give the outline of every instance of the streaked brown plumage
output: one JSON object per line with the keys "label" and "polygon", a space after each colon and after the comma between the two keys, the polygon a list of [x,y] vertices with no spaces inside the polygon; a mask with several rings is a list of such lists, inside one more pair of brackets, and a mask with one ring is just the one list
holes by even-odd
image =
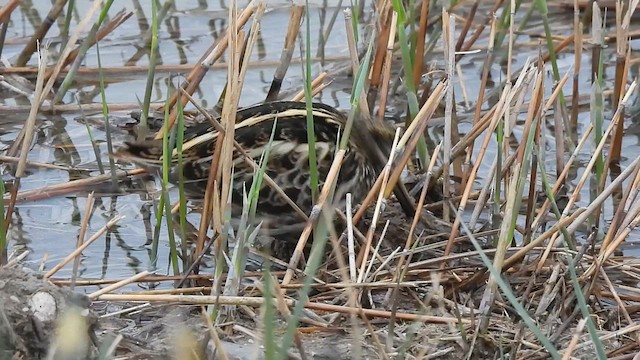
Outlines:
{"label": "streaked brown plumage", "polygon": [[[236,140],[257,163],[268,145],[274,123],[277,122],[266,168],[266,172],[299,207],[308,214],[311,209],[312,203],[309,181],[309,172],[306,114],[306,104],[302,102],[281,101],[262,104],[239,110],[237,114],[235,136]],[[352,195],[355,203],[360,202],[370,189],[384,165],[384,158],[389,153],[394,133],[392,127],[357,123],[352,130],[347,151],[337,182],[334,199],[336,205],[341,204],[349,191]],[[183,172],[186,190],[191,197],[202,198],[204,194],[209,170],[218,133],[209,123],[203,123],[186,129],[183,150]],[[344,115],[332,107],[314,102],[313,110],[319,178],[322,184],[331,166],[346,119]],[[270,221],[270,234],[278,233],[281,227],[286,228],[292,248],[298,238],[291,232],[300,231],[304,225],[283,198],[270,187],[263,183],[258,200],[257,215],[262,220]],[[129,142],[117,152],[118,157],[132,161],[154,172],[162,170],[162,143],[158,140],[140,142]],[[249,189],[254,177],[254,170],[244,162],[237,150],[234,155],[233,203],[242,206],[243,187]],[[170,179],[174,183],[178,182],[177,156],[174,156]]]}

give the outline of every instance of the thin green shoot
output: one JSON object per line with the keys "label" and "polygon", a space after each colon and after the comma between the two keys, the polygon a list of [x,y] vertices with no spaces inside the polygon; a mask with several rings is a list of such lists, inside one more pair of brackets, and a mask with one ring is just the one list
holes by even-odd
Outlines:
{"label": "thin green shoot", "polygon": [[[163,134],[162,143],[163,150],[162,161],[162,193],[161,202],[163,202],[164,208],[164,215],[167,227],[169,243],[170,257],[170,262],[173,268],[174,275],[179,274],[178,258],[177,253],[177,249],[173,227],[173,221],[171,213],[171,203],[168,190],[170,173],[172,169],[173,161],[173,146],[170,146],[169,135],[170,137],[169,131],[165,131]],[[168,123],[169,113],[166,107],[165,112],[164,124]],[[159,207],[159,213],[163,213],[163,207]],[[173,127],[171,132],[175,132],[175,127]]]}
{"label": "thin green shoot", "polygon": [[[355,43],[356,44],[358,44],[359,38],[358,27],[360,12],[359,10],[360,8],[358,0],[352,0],[352,4],[351,8],[352,14],[352,24]],[[308,8],[308,0],[307,2],[307,10]]]}
{"label": "thin green shoot", "polygon": [[67,12],[66,12],[64,24],[60,32],[60,34],[62,41],[60,47],[62,49],[64,49],[68,40],[68,36],[72,17],[73,17],[73,12],[75,8],[75,0],[69,0],[67,6]]}
{"label": "thin green shoot", "polygon": [[277,345],[275,337],[275,331],[268,327],[272,327],[276,322],[276,314],[273,302],[274,296],[273,291],[274,287],[273,280],[270,270],[270,262],[266,261],[264,266],[263,285],[263,297],[265,300],[262,307],[263,317],[263,337],[264,353],[263,355],[265,360],[271,360],[276,359],[277,351]]}
{"label": "thin green shoot", "polygon": [[[589,310],[586,300],[574,268],[578,265],[579,253],[571,258],[568,267],[575,295],[582,315],[587,320],[587,327],[597,353],[599,359],[607,359],[603,346]],[[545,169],[544,161],[542,157],[538,157],[538,164],[546,194],[551,203],[552,209],[557,219],[561,220],[561,214],[554,196],[551,185],[548,180]],[[571,251],[577,251],[577,244],[571,235],[565,227],[560,227],[565,243]]]}
{"label": "thin green shoot", "polygon": [[143,107],[140,122],[140,128],[138,136],[138,139],[141,140],[145,138],[148,128],[148,115],[150,108],[151,95],[153,88],[157,58],[158,34],[158,26],[157,5],[157,1],[151,1],[152,9],[152,17],[151,42],[149,52],[149,62],[146,87],[145,88],[145,93],[143,101]]}
{"label": "thin green shoot", "polygon": [[112,190],[115,192],[119,191],[118,181],[116,177],[116,168],[114,159],[112,155],[114,154],[113,148],[112,139],[111,129],[109,121],[109,112],[106,97],[104,74],[101,64],[100,50],[99,43],[96,43],[97,58],[98,62],[99,74],[100,89],[102,106],[102,111],[105,123],[105,134],[107,146],[109,157],[109,165],[111,174],[111,178]]}
{"label": "thin green shoot", "polygon": [[312,105],[312,89],[311,64],[312,60],[311,49],[311,37],[309,3],[307,0],[305,2],[305,22],[306,26],[305,43],[304,81],[305,81],[304,88],[306,107],[306,118],[308,149],[308,155],[310,178],[310,185],[313,204],[317,201],[318,195],[318,190],[319,178],[317,166],[317,160],[315,139],[315,129]]}
{"label": "thin green shoot", "polygon": [[[100,150],[98,144],[97,144],[93,135],[90,127],[87,121],[85,121],[84,124],[91,144],[93,149],[96,161],[100,174],[105,174],[104,168],[100,154]],[[81,111],[82,111],[82,106],[81,108],[80,100],[76,96],[76,101]]]}
{"label": "thin green shoot", "polygon": [[[74,80],[81,63],[90,47],[94,42],[96,38],[96,35],[100,27],[106,18],[109,10],[114,0],[107,0],[103,6],[96,22],[90,30],[88,35],[80,46],[78,54],[73,64],[70,68],[54,98],[53,103],[57,103],[61,101],[64,96],[73,83]],[[100,58],[98,55],[98,61]]]}
{"label": "thin green shoot", "polygon": [[179,219],[181,240],[181,247],[183,263],[183,268],[187,269],[188,253],[186,234],[186,219],[187,209],[184,185],[185,181],[183,172],[184,162],[182,150],[183,150],[184,134],[185,127],[184,124],[184,115],[182,102],[178,101],[177,106],[176,140],[177,163],[178,171],[179,206]]}
{"label": "thin green shoot", "polygon": [[[405,31],[407,20],[407,16],[401,0],[392,0],[392,4],[394,11],[398,14],[397,21],[397,30],[398,42],[400,46],[403,64],[404,74],[404,85],[406,86],[407,96],[410,118],[414,119],[419,111],[419,106],[416,89],[416,85],[413,80],[413,57]],[[428,164],[429,155],[426,144],[426,140],[421,136],[417,145],[416,150],[422,164]]]}

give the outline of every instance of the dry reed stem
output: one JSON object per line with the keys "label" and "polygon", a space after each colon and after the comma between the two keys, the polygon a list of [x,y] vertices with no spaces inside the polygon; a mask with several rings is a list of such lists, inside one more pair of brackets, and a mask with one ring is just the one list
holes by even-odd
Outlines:
{"label": "dry reed stem", "polygon": [[[34,201],[49,198],[82,190],[90,186],[94,186],[103,182],[110,181],[112,176],[111,174],[104,174],[83,179],[70,181],[69,182],[46,186],[36,189],[24,191],[17,194],[16,201],[19,202]],[[129,171],[125,171],[121,170],[117,171],[115,176],[118,178],[122,178],[146,173],[145,169],[134,169]],[[5,200],[10,199],[5,196]]]}
{"label": "dry reed stem", "polygon": [[14,142],[6,154],[10,156],[14,155],[20,146],[20,155],[16,171],[16,178],[20,178],[24,176],[28,152],[32,144],[33,136],[35,130],[35,122],[39,109],[39,104],[38,100],[43,92],[44,74],[46,70],[48,55],[48,49],[45,47],[38,50],[38,75],[36,83],[35,91],[31,99],[31,103],[29,115],[22,129]]}
{"label": "dry reed stem", "polygon": [[121,220],[124,216],[114,216],[107,224],[97,231],[94,235],[68,255],[59,263],[56,265],[44,275],[45,280],[49,278],[65,265],[71,261],[102,235],[109,230]]}
{"label": "dry reed stem", "polygon": [[[76,248],[82,246],[83,243],[86,236],[86,232],[93,208],[95,203],[94,198],[94,194],[92,191],[87,197],[84,211],[82,219],[79,233],[76,244]],[[74,291],[75,285],[75,281],[77,277],[77,273],[80,262],[80,256],[78,255],[74,260],[70,289]]]}
{"label": "dry reed stem", "polygon": [[[46,106],[48,107],[39,109],[39,112],[47,114],[53,113],[76,112],[78,111],[78,104],[59,104],[61,105]],[[140,105],[137,103],[111,103],[107,106],[110,112],[115,111],[139,109]],[[0,105],[0,112],[22,113],[30,111],[30,106],[14,105]],[[92,104],[83,104],[81,108],[85,111],[98,111],[102,110],[102,103],[94,103]]]}
{"label": "dry reed stem", "polygon": [[[97,31],[92,41],[88,47],[90,47],[94,45],[103,39],[121,25],[133,15],[133,12],[129,12],[127,13],[123,10],[118,13]],[[75,49],[72,50],[69,54],[64,60],[63,66],[65,68],[75,60],[80,53],[80,49],[82,45],[78,45]],[[101,69],[97,68],[96,71],[97,72],[101,71]],[[69,70],[71,71],[77,72],[77,69]]]}
{"label": "dry reed stem", "polygon": [[[610,279],[605,269],[601,267],[599,270],[600,274],[609,288],[611,294],[618,306],[619,310],[623,315],[625,319],[629,325],[633,325],[635,323],[629,314],[623,302]],[[636,332],[635,336],[635,340],[638,345],[640,345],[640,333]]]}
{"label": "dry reed stem", "polygon": [[493,27],[496,19],[495,15],[502,5],[505,0],[496,0],[494,5],[487,15],[484,19],[481,25],[476,28],[476,30],[472,36],[460,49],[461,52],[465,52],[469,51],[474,44],[478,39],[484,30],[487,24],[491,22],[491,26]]}
{"label": "dry reed stem", "polygon": [[[26,160],[26,165],[36,167],[53,170],[57,170],[68,171],[72,170],[70,167],[66,166],[54,165],[56,164],[43,163],[34,161]],[[0,155],[0,162],[7,163],[18,163],[20,158],[8,156]],[[75,170],[77,169],[72,169]]]}
{"label": "dry reed stem", "polygon": [[73,33],[69,38],[69,39],[61,53],[55,66],[48,79],[41,96],[37,101],[41,105],[45,99],[51,91],[60,71],[65,65],[64,60],[68,57],[76,43],[80,37],[80,35],[84,30],[93,16],[102,6],[102,2],[94,2],[82,19],[74,29]]}
{"label": "dry reed stem", "polygon": [[[496,27],[496,19],[491,20],[491,28],[489,40],[489,44],[483,65],[481,80],[477,98],[475,110],[473,118],[475,124],[481,117],[481,110],[484,103],[484,94],[486,93],[489,71],[493,61],[493,48],[495,39]],[[462,176],[460,184],[460,188],[466,188],[467,181],[474,181],[472,179],[467,178],[467,174],[470,174],[471,162],[471,157],[473,156],[474,142],[472,141],[468,147],[465,159],[463,163]]]}
{"label": "dry reed stem", "polygon": [[[385,190],[385,197],[388,197],[399,180],[402,172],[414,151],[420,138],[424,133],[429,121],[433,115],[438,105],[444,96],[448,87],[453,85],[447,80],[443,80],[434,88],[431,94],[416,116],[407,128],[398,143],[397,151],[402,151],[402,154],[396,154],[395,158],[398,159],[394,168],[389,178],[389,181]],[[363,206],[369,203],[363,202]],[[358,213],[355,216],[359,218]]]}
{"label": "dry reed stem", "polygon": [[[359,55],[355,38],[353,26],[351,19],[352,15],[350,7],[344,10],[345,29],[347,37],[347,45],[351,58],[351,66],[353,75],[357,74],[360,67]],[[368,87],[368,81],[365,79],[364,87],[360,93],[359,106],[359,111],[363,114],[371,115],[367,99]]]}
{"label": "dry reed stem", "polygon": [[506,259],[502,265],[502,271],[506,271],[522,260],[531,250],[541,245],[546,240],[559,232],[561,228],[565,228],[574,222],[579,216],[585,212],[586,208],[579,208],[569,216],[561,219],[555,223],[552,227],[523,247],[514,254]]}
{"label": "dry reed stem", "polygon": [[212,321],[205,308],[201,306],[201,313],[204,320],[206,324],[211,338],[214,341],[216,350],[216,355],[220,357],[223,360],[229,360],[228,356],[227,356],[222,343],[220,339]]}
{"label": "dry reed stem", "polygon": [[100,296],[114,291],[134,282],[138,281],[143,278],[151,274],[149,271],[143,271],[129,278],[122,280],[111,285],[94,292],[88,295],[90,300],[95,300]]}
{"label": "dry reed stem", "polygon": [[378,88],[381,82],[381,76],[383,72],[383,65],[386,60],[386,52],[377,50],[385,48],[388,45],[390,34],[393,28],[392,26],[388,26],[389,17],[392,12],[391,4],[387,1],[382,5],[381,9],[379,5],[377,11],[378,17],[377,26],[379,30],[376,51],[373,57],[370,82],[371,89],[374,90]]}
{"label": "dry reed stem", "polygon": [[413,73],[414,77],[413,81],[416,88],[418,88],[423,71],[425,45],[428,22],[430,2],[429,0],[421,1],[420,11],[419,24],[418,30],[416,36],[416,52],[415,56]]}
{"label": "dry reed stem", "polygon": [[[574,162],[580,153],[580,152],[586,143],[589,139],[590,134],[593,129],[593,125],[591,123],[584,132],[582,137],[576,146],[573,152],[567,161],[561,173],[557,176],[557,180],[552,188],[552,193],[555,195],[565,182],[567,176],[571,170]],[[532,222],[532,228],[538,228],[540,222],[545,218],[548,209],[551,204],[551,201],[548,197],[539,209],[538,207],[538,215],[536,219]]]}
{"label": "dry reed stem", "polygon": [[221,116],[221,124],[226,131],[216,141],[222,143],[220,150],[220,161],[218,165],[218,178],[221,182],[220,191],[219,195],[221,199],[219,213],[212,215],[223,221],[225,211],[231,191],[233,154],[233,144],[235,137],[235,132],[236,116],[239,98],[242,89],[240,85],[241,77],[240,62],[243,41],[239,35],[240,28],[237,23],[237,10],[236,3],[234,0],[229,7],[229,29],[227,38],[228,42],[228,54],[227,93],[225,96]]}
{"label": "dry reed stem", "polygon": [[[116,279],[81,279],[76,281],[76,286],[99,286],[112,284],[123,279],[114,278]],[[138,281],[140,282],[155,282],[172,281],[180,280],[186,276],[183,275],[150,275]],[[211,278],[210,274],[192,274],[185,277],[189,280],[210,280]],[[49,281],[59,286],[68,286],[72,281],[68,279],[53,278]],[[263,275],[263,272],[259,271],[260,272],[247,272],[244,274],[248,277],[259,277]],[[284,271],[276,271],[271,273],[277,276],[283,276]],[[227,274],[222,274],[223,279]]]}
{"label": "dry reed stem", "polygon": [[[311,96],[314,96],[319,92],[318,89],[322,84],[328,74],[325,70],[323,72],[319,74],[313,79],[311,83],[311,87],[313,91]],[[301,90],[293,96],[291,100],[294,101],[301,101],[303,100],[305,95],[303,90],[305,89]]]}
{"label": "dry reed stem", "polygon": [[[19,55],[15,62],[16,66],[24,66],[41,45],[39,45],[42,41],[51,27],[55,22],[52,20],[47,21],[43,21],[29,40],[27,44]],[[45,19],[57,19],[59,15],[64,9],[64,5],[68,0],[57,0],[53,5]],[[7,8],[12,4],[7,4]]]}
{"label": "dry reed stem", "polygon": [[[207,286],[198,286],[194,287],[186,287],[176,288],[160,289],[140,291],[123,291],[122,294],[140,294],[151,295],[174,294],[205,294],[211,292],[212,288]],[[139,278],[134,282],[142,282]]]}
{"label": "dry reed stem", "polygon": [[[444,147],[442,168],[443,170],[442,181],[443,199],[450,199],[451,191],[450,187],[451,183],[450,169],[452,160],[451,156],[451,152],[453,137],[453,111],[455,106],[454,101],[454,86],[447,87],[445,98],[445,122],[443,147]],[[451,16],[443,9],[442,13],[444,49],[446,74],[450,81],[454,81],[455,53],[454,43],[455,25],[455,18]],[[443,220],[449,222],[451,213],[447,210],[449,205],[443,202]],[[462,177],[464,180],[464,173]]]}
{"label": "dry reed stem", "polygon": [[378,112],[377,121],[383,121],[385,112],[389,86],[391,75],[391,69],[397,24],[397,13],[393,11],[391,19],[391,24],[387,33],[388,39],[386,46],[386,52],[382,69],[382,77],[381,86],[379,94],[380,94],[378,105]]}
{"label": "dry reed stem", "polygon": [[21,0],[10,0],[1,8],[0,9],[0,20],[1,22],[5,22],[10,19],[11,14],[20,3]]}
{"label": "dry reed stem", "polygon": [[500,99],[496,105],[496,109],[493,113],[489,126],[482,144],[479,153],[469,174],[468,181],[464,188],[463,196],[459,204],[458,209],[444,253],[445,256],[450,254],[455,239],[458,234],[461,218],[465,208],[473,186],[473,182],[478,172],[481,163],[495,128],[503,114],[505,109],[509,105],[506,101],[512,91],[510,84],[507,84],[503,91]]}
{"label": "dry reed stem", "polygon": [[291,9],[291,13],[288,27],[279,63],[274,73],[273,79],[265,100],[267,102],[277,100],[279,92],[281,88],[283,80],[290,65],[295,47],[295,41],[298,37],[304,6],[298,5],[293,5]]}
{"label": "dry reed stem", "polygon": [[26,250],[18,255],[19,256],[12,257],[14,256],[10,256],[7,262],[4,266],[4,267],[9,268],[15,266],[20,263],[29,255],[30,255],[30,251]]}
{"label": "dry reed stem", "polygon": [[[83,79],[90,79],[97,78],[100,70],[106,75],[112,75],[112,77],[126,79],[125,76],[129,76],[136,73],[148,72],[149,65],[133,65],[131,66],[108,66],[100,68],[87,66],[78,69],[78,74],[83,76]],[[15,67],[0,68],[0,74],[5,75],[17,74],[19,75],[32,76],[37,74],[37,67],[29,66],[13,66]],[[156,72],[183,72],[193,69],[194,64],[160,64],[156,66]],[[267,67],[278,66],[281,62],[274,60],[260,60],[258,61],[248,61],[249,67],[258,67],[262,68]],[[350,56],[340,55],[325,56],[326,63],[342,63],[350,59]],[[209,68],[216,69],[225,69],[229,66],[226,62],[222,61],[210,65]],[[296,64],[301,63],[301,59],[292,58],[291,63]],[[64,74],[68,73],[69,69],[61,69],[59,74]],[[319,62],[321,58],[312,57],[312,62]],[[104,79],[108,82],[110,79]]]}
{"label": "dry reed stem", "polygon": [[[474,1],[471,6],[469,10],[469,14],[466,19],[458,37],[458,40],[455,48],[457,52],[461,52],[462,47],[469,31],[473,25],[477,11],[478,6],[480,2],[478,1]],[[453,9],[448,9],[447,12],[451,11]],[[440,16],[439,20],[443,20]]]}
{"label": "dry reed stem", "polygon": [[[619,107],[616,111],[609,125],[603,134],[601,140],[592,154],[592,156],[589,162],[585,168],[582,176],[577,183],[571,196],[569,197],[568,202],[561,216],[561,217],[565,217],[569,212],[576,201],[582,188],[590,176],[591,170],[595,164],[599,154],[601,154],[609,135],[617,125],[620,120],[621,110],[624,107]],[[607,199],[602,194],[606,194],[610,195],[613,191],[615,189],[610,186],[608,188],[603,190],[594,201],[592,201],[587,212],[586,210],[587,215],[579,221],[580,225],[587,217],[596,211],[597,206]],[[612,184],[617,182],[622,174],[626,174],[625,178],[630,174],[631,164]],[[573,224],[567,229],[571,234],[577,229],[577,225]],[[540,267],[546,259],[546,253],[540,260],[538,267]],[[548,245],[551,246],[555,241],[558,235],[555,235]],[[625,95],[626,99],[632,93],[628,91]],[[635,88],[635,86],[631,86],[631,88]],[[589,126],[589,130],[593,127]],[[638,159],[633,162],[635,164]]]}
{"label": "dry reed stem", "polygon": [[[230,43],[230,37],[236,38],[238,30],[242,28],[253,14],[256,9],[255,0],[252,0],[238,16],[237,19],[233,19],[224,35],[215,46],[210,47],[197,64],[192,69],[182,87],[187,93],[192,94],[198,86],[212,64],[218,60],[223,54]],[[164,132],[171,128],[174,124],[177,118],[177,111],[174,107],[179,98],[184,107],[188,100],[182,97],[180,92],[176,92],[165,106],[167,106],[172,109],[168,120],[156,134],[155,139],[162,139]],[[230,33],[229,30],[233,24],[235,33]],[[231,62],[227,67],[232,66]]]}

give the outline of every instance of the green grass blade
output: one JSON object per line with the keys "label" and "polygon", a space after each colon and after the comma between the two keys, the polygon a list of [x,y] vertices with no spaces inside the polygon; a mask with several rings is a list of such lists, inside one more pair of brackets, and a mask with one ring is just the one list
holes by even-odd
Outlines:
{"label": "green grass blade", "polygon": [[304,88],[306,107],[306,118],[308,149],[308,155],[310,178],[309,177],[312,199],[315,204],[318,196],[318,190],[319,178],[317,166],[317,159],[315,143],[315,136],[314,119],[312,109],[311,64],[312,60],[311,49],[311,33],[310,24],[309,1],[305,0],[305,21],[306,25],[305,44],[305,51],[304,76],[305,84]]}
{"label": "green grass blade", "polygon": [[116,168],[114,159],[112,155],[114,154],[113,147],[111,129],[109,122],[109,112],[106,97],[105,87],[104,74],[101,64],[100,49],[99,43],[96,43],[97,58],[98,62],[99,74],[100,89],[102,106],[102,111],[105,123],[105,134],[107,146],[109,157],[109,164],[111,175],[112,190],[115,192],[119,191],[118,182],[116,175]]}

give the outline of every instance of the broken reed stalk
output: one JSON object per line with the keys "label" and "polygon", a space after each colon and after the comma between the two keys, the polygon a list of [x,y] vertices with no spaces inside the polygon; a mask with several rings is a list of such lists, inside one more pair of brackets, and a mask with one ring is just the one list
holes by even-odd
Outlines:
{"label": "broken reed stalk", "polygon": [[[61,104],[48,106],[39,110],[39,114],[50,114],[57,113],[78,112],[78,105],[74,103],[75,104]],[[115,111],[139,109],[140,107],[139,103],[110,103],[108,107],[110,111]],[[23,113],[30,111],[30,106],[16,105],[0,105],[0,112]],[[91,104],[83,104],[82,107],[83,111],[98,111],[102,110],[102,103],[93,103]]]}
{"label": "broken reed stalk", "polygon": [[[381,8],[376,12],[378,13],[377,26],[380,30],[377,42],[376,50],[373,61],[370,82],[370,93],[369,95],[375,98],[376,92],[380,85],[383,72],[383,68],[387,52],[381,50],[387,46],[389,41],[390,33],[394,27],[390,27],[391,15],[393,11],[389,2],[384,2]],[[373,107],[373,103],[370,103],[371,107]]]}
{"label": "broken reed stalk", "polygon": [[[91,192],[86,199],[85,207],[82,219],[79,233],[76,244],[76,248],[80,247],[84,242],[88,225],[94,205],[94,194],[95,193]],[[77,274],[80,262],[80,254],[74,259],[71,281],[69,286],[72,291],[75,287],[75,282],[77,278]]]}
{"label": "broken reed stalk", "polygon": [[[133,74],[144,72],[148,72],[149,65],[133,65],[131,66],[111,66],[103,67],[102,70],[105,74],[116,76],[127,76]],[[6,75],[13,74],[23,75],[29,77],[37,74],[37,68],[32,66],[0,68],[0,74]],[[162,64],[156,66],[156,72],[185,72],[193,69],[194,64]],[[97,74],[99,68],[87,66],[79,68],[77,73],[84,76],[82,80],[90,81],[92,76]],[[256,60],[249,62],[249,67],[261,67],[278,66],[281,62],[274,60]],[[326,62],[341,63],[350,59],[350,56],[338,55],[326,56]],[[227,63],[214,63],[208,67],[212,69],[226,69]],[[291,62],[296,64],[302,61],[297,58],[292,58]],[[60,74],[66,74],[69,70],[64,68],[60,70]],[[320,60],[317,58],[311,58],[315,62]]]}
{"label": "broken reed stalk", "polygon": [[[113,175],[109,174],[105,174],[91,177],[84,179],[75,180],[67,182],[43,187],[36,189],[24,191],[17,194],[16,201],[19,202],[34,201],[49,198],[83,190],[89,187],[111,180]],[[116,178],[121,178],[138,175],[139,175],[147,172],[143,169],[132,169],[134,170],[126,171],[120,170],[116,172]],[[9,198],[5,197],[5,201]]]}
{"label": "broken reed stalk", "polygon": [[[14,144],[21,147],[20,154],[20,158],[18,162],[15,176],[18,179],[25,175],[27,156],[32,143],[33,137],[35,130],[35,121],[39,110],[40,104],[38,100],[43,95],[43,87],[48,57],[48,50],[46,47],[38,50],[38,67],[39,71],[36,83],[36,86],[33,98],[31,100],[31,110],[23,128],[24,132],[21,131],[22,137],[19,137]],[[14,152],[8,151],[9,154]]]}
{"label": "broken reed stalk", "polygon": [[120,281],[103,288],[88,295],[89,300],[94,300],[102,295],[110,293],[127,285],[136,282],[145,277],[151,274],[149,271],[143,271],[129,278]]}
{"label": "broken reed stalk", "polygon": [[285,38],[284,46],[280,58],[280,63],[275,71],[271,85],[266,97],[265,102],[273,101],[277,100],[282,84],[284,78],[291,62],[292,56],[295,49],[295,40],[297,39],[303,14],[304,6],[300,5],[293,5],[291,9],[291,13],[287,32]]}
{"label": "broken reed stalk", "polygon": [[[43,88],[44,76],[46,69],[48,54],[48,48],[39,49],[38,56],[38,75],[34,95],[31,99],[31,107],[29,115],[23,127],[16,137],[11,147],[7,150],[6,155],[15,155],[19,147],[21,149],[15,173],[15,185],[10,193],[8,198],[2,194],[4,200],[9,200],[8,206],[5,212],[1,212],[4,216],[0,221],[4,221],[4,232],[3,237],[6,236],[17,200],[21,179],[25,174],[28,153],[33,139],[33,135],[35,131],[35,121],[39,110],[40,104],[38,100],[43,92]],[[3,259],[5,254],[3,248]],[[2,188],[4,189],[4,182]]]}
{"label": "broken reed stalk", "polygon": [[384,52],[381,49],[376,52],[384,53],[384,61],[382,68],[382,77],[379,94],[380,94],[378,105],[378,114],[376,119],[380,122],[384,121],[384,117],[391,78],[391,68],[393,56],[394,44],[396,35],[397,23],[397,13],[393,12],[391,16],[391,21],[389,28],[386,32],[386,36],[388,40],[386,44],[386,51]]}
{"label": "broken reed stalk", "polygon": [[[448,83],[444,81],[438,84],[427,101],[422,107],[410,125],[405,131],[398,144],[397,151],[403,151],[395,156],[396,164],[389,178],[388,186],[385,190],[385,198],[390,195],[402,172],[415,148],[420,137],[426,127],[429,119],[431,118],[444,94]],[[360,207],[352,219],[353,224],[357,224],[364,215],[368,206],[377,195],[379,189],[382,183],[383,177],[381,173],[365,198],[362,202]]]}
{"label": "broken reed stalk", "polygon": [[[312,98],[316,95],[325,87],[324,82],[328,74],[325,70],[319,74],[315,77],[311,83],[312,91]],[[302,101],[305,96],[305,91],[306,90],[302,89],[292,97],[291,101]]]}
{"label": "broken reed stalk", "polygon": [[[347,40],[347,45],[351,59],[351,67],[354,75],[358,73],[360,66],[359,54],[356,41],[356,37],[353,26],[351,8],[344,9],[345,28]],[[365,87],[360,94],[359,104],[361,113],[369,115],[371,112],[368,105],[367,96],[367,89],[366,91],[368,81],[365,78]]]}
{"label": "broken reed stalk", "polygon": [[340,149],[335,156],[317,201],[314,205],[310,215],[309,220],[299,238],[289,263],[289,267],[283,277],[282,284],[285,285],[289,284],[293,278],[294,272],[301,258],[308,239],[320,215],[325,204],[328,200],[329,196],[332,192],[333,184],[337,179],[346,151],[345,149]]}
{"label": "broken reed stalk", "polygon": [[[476,30],[469,40],[458,50],[463,53],[469,51],[471,48],[479,38],[488,24],[491,23],[490,27],[494,28],[496,19],[494,15],[500,8],[505,0],[497,0],[487,14],[480,25],[476,27]],[[494,34],[489,37],[491,42],[495,35],[495,29],[490,30]]]}
{"label": "broken reed stalk", "polygon": [[220,154],[220,160],[218,172],[221,181],[220,198],[220,214],[213,214],[220,219],[224,219],[224,210],[227,204],[227,200],[231,191],[233,151],[233,141],[235,138],[235,122],[241,88],[239,85],[240,79],[240,53],[242,48],[242,44],[239,40],[238,34],[239,28],[236,22],[236,11],[234,2],[229,11],[229,29],[227,38],[228,42],[229,57],[228,64],[227,93],[224,99],[221,117],[221,124],[225,131],[217,141],[221,141]]}
{"label": "broken reed stalk", "polygon": [[[0,9],[0,21],[5,22],[9,19],[11,14],[20,3],[21,0],[10,0],[1,8]],[[35,52],[35,47],[34,50]]]}
{"label": "broken reed stalk", "polygon": [[51,27],[55,22],[51,19],[57,19],[63,10],[67,0],[57,0],[50,9],[46,17],[47,21],[43,21],[33,35],[18,57],[15,62],[15,66],[25,66],[34,53],[38,50],[38,45],[44,38]]}
{"label": "broken reed stalk", "polygon": [[[418,31],[416,35],[416,42],[415,59],[413,72],[414,78],[413,80],[416,88],[418,88],[420,84],[420,80],[423,74],[424,58],[426,35],[428,24],[430,1],[421,1]],[[455,52],[453,48],[451,52]]]}
{"label": "broken reed stalk", "polygon": [[121,220],[124,216],[115,216],[110,220],[90,238],[80,246],[78,247],[72,252],[65,257],[61,262],[56,265],[43,276],[46,280],[52,276],[65,265],[71,261],[83,251],[96,240],[109,230]]}
{"label": "broken reed stalk", "polygon": [[[222,153],[222,148],[223,142],[219,137],[215,145],[207,182],[201,219],[198,231],[198,235],[196,245],[196,254],[201,254],[204,248],[206,235],[212,220],[213,222],[213,228],[217,233],[221,233],[222,229],[222,225],[220,221],[221,198],[219,196],[219,180],[220,160]],[[215,48],[209,49],[209,53],[204,54],[199,66],[193,69],[189,76],[199,77],[200,81],[208,69],[203,67],[205,63],[210,65],[214,61],[220,57],[229,44],[229,27],[226,32],[224,37],[220,40]],[[178,97],[185,103],[190,100],[182,94],[192,94],[195,88],[188,89],[191,84],[187,81],[178,94],[174,94],[171,101],[164,105],[172,107]],[[239,16],[237,27],[242,27],[248,20],[254,11],[254,1],[252,1]],[[173,109],[170,115],[169,122],[164,124],[162,129],[156,135],[156,137],[162,133],[170,125]],[[221,124],[222,135],[226,138],[226,133]],[[215,247],[219,247],[221,239],[217,239]],[[248,63],[249,58],[245,57],[243,60]],[[234,137],[232,132],[233,143],[237,144]],[[231,95],[225,93],[225,99]],[[232,119],[235,124],[235,112]],[[263,8],[262,2],[259,8]],[[236,108],[238,98],[236,98]],[[213,216],[213,214],[218,214],[218,216]],[[228,117],[230,114],[224,114]]]}
{"label": "broken reed stalk", "polygon": [[[230,33],[229,31],[231,24],[223,36],[215,46],[210,47],[197,64],[192,69],[181,88],[191,95],[199,85],[213,63],[214,63],[223,55],[229,44]],[[188,100],[182,97],[180,92],[176,92],[165,105],[171,109],[171,112],[168,120],[159,131],[155,135],[155,139],[161,139],[164,132],[171,128],[175,122],[177,117],[177,112],[174,107],[179,98],[184,107]],[[252,0],[238,16],[237,20],[236,33],[232,37],[237,37],[237,31],[243,27],[253,14],[256,9],[256,1]],[[233,23],[236,24],[236,18]]]}
{"label": "broken reed stalk", "polygon": [[[614,90],[612,101],[613,105],[613,110],[617,109],[622,97],[628,76],[630,51],[628,36],[631,17],[640,0],[634,0],[629,3],[623,20],[623,6],[616,6],[615,15],[616,13],[616,57]],[[607,162],[614,162],[616,163],[620,161],[624,129],[624,122],[619,122],[613,134],[612,138]]]}

